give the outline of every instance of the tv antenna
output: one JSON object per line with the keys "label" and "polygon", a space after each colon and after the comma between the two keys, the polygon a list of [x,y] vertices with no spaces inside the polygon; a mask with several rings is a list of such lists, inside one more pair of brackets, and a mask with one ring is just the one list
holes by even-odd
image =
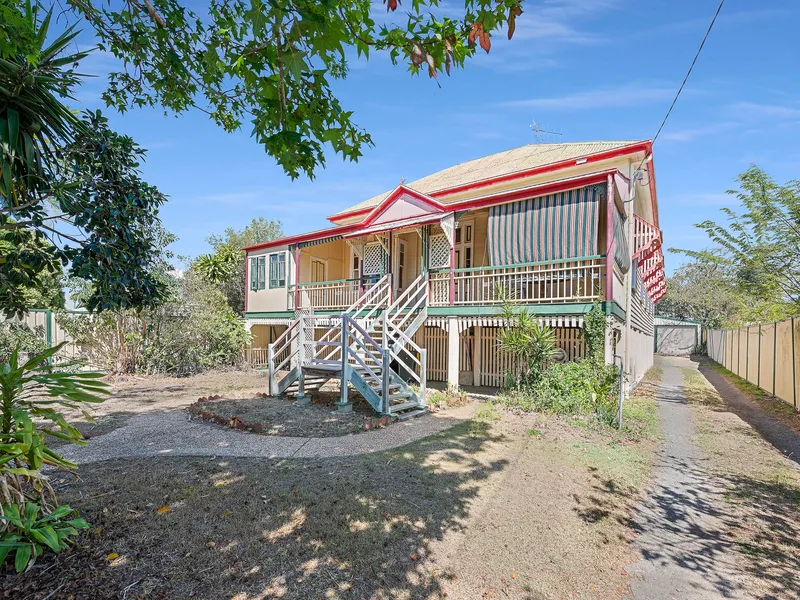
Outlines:
{"label": "tv antenna", "polygon": [[554,129],[540,123],[539,124],[534,118],[530,126],[534,136],[535,143],[547,143],[552,141],[553,136],[562,136],[563,134],[560,128],[557,132]]}

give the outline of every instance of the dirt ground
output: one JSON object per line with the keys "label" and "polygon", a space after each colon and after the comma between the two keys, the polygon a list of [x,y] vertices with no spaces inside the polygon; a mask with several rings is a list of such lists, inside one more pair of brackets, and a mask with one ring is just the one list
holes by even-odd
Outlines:
{"label": "dirt ground", "polygon": [[[122,426],[131,416],[145,412],[153,412],[173,410],[187,407],[201,397],[215,394],[246,393],[266,392],[268,384],[267,379],[262,372],[254,370],[242,371],[214,372],[184,378],[160,377],[121,376],[107,379],[112,392],[103,403],[91,406],[89,412],[96,423],[89,423],[77,412],[64,411],[68,418],[84,435],[87,439],[107,433]],[[54,447],[62,445],[62,441],[56,438],[49,438],[48,443]]]}
{"label": "dirt ground", "polygon": [[324,389],[311,394],[311,403],[306,406],[298,406],[291,400],[283,398],[244,398],[222,399],[202,403],[199,407],[230,419],[237,416],[247,423],[259,423],[264,425],[265,429],[260,435],[269,435],[303,437],[335,437],[363,431],[363,424],[366,419],[374,419],[376,414],[371,405],[361,397],[353,393],[350,398],[353,408],[351,412],[337,412],[333,402],[339,401],[339,391]]}
{"label": "dirt ground", "polygon": [[[648,485],[654,447],[652,401],[644,393],[628,407],[629,428],[622,434],[596,427],[584,420],[517,414],[476,403],[474,419],[439,434],[393,450],[344,458],[275,460],[166,457],[106,461],[81,466],[79,479],[59,475],[55,484],[62,500],[81,511],[93,526],[80,545],[57,556],[43,557],[28,573],[0,578],[0,596],[20,599],[181,598],[283,599],[484,598],[554,599],[571,598],[607,599],[619,596],[628,583],[621,566],[632,561],[630,515],[641,490]],[[131,412],[183,407],[201,395],[233,389],[244,389],[263,380],[223,375],[172,381],[162,399],[151,382],[119,390],[112,402]]]}
{"label": "dirt ground", "polygon": [[[800,542],[796,534],[800,529],[800,456],[786,448],[782,454],[781,443],[791,437],[786,431],[800,431],[800,415],[788,413],[784,408],[748,389],[745,381],[701,362],[701,370],[716,384],[716,389],[696,370],[686,369],[684,373],[687,390],[697,428],[697,442],[708,456],[708,470],[723,481],[726,487],[726,542],[737,548],[748,597],[761,599],[800,598]],[[766,441],[764,437],[775,439],[776,447]],[[755,414],[758,422],[747,422]],[[790,441],[795,445],[800,443],[798,438]],[[781,430],[781,423],[789,430]],[[761,435],[755,429],[764,429]]]}

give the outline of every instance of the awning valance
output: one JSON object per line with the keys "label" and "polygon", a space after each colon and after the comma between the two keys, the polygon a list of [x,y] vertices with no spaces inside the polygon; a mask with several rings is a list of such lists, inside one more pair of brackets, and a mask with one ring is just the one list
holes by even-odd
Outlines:
{"label": "awning valance", "polygon": [[554,260],[593,255],[597,253],[599,203],[605,196],[605,186],[597,185],[490,207],[488,226],[489,255],[492,266],[497,266]]}

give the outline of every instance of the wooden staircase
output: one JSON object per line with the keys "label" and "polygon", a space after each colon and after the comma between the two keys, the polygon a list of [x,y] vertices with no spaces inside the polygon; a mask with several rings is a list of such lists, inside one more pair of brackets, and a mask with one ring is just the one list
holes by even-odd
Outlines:
{"label": "wooden staircase", "polygon": [[[340,380],[341,397],[337,405],[342,411],[350,408],[348,397],[350,386],[355,389],[381,414],[393,415],[403,419],[425,413],[426,365],[426,351],[413,342],[412,337],[427,319],[427,275],[418,277],[392,304],[388,303],[390,284],[389,276],[382,278],[361,299],[342,314],[332,317],[299,314],[285,333],[269,346],[268,357],[270,380],[270,395],[296,394],[300,397],[334,379]],[[322,320],[328,329],[317,340],[313,334]]]}

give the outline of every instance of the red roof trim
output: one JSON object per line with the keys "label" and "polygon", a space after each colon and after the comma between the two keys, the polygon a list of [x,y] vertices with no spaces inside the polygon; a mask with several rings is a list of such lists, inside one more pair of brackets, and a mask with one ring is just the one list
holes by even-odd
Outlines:
{"label": "red roof trim", "polygon": [[447,210],[443,205],[432,198],[420,192],[401,184],[396,187],[385,199],[372,209],[369,215],[363,220],[359,224],[364,227],[372,225],[376,219],[388,209],[401,195],[405,193],[415,198],[433,208],[438,212],[444,212]]}
{"label": "red roof trim", "polygon": [[256,250],[311,241],[331,236],[341,235],[360,227],[360,223],[348,225],[338,226],[312,232],[285,237],[267,242],[244,247],[245,252]]}
{"label": "red roof trim", "polygon": [[[503,192],[499,192],[485,196],[451,203],[443,205],[444,209],[442,215],[455,211],[475,209],[525,199],[547,195],[598,183],[606,183],[608,175],[620,172],[615,168],[548,183],[544,183]],[[292,236],[243,248],[246,251],[255,250],[316,240],[330,236],[350,234],[369,227],[367,222],[362,222],[339,226],[304,234]],[[391,224],[387,223],[387,229],[391,228]],[[405,188],[409,191],[418,194],[409,188]]]}
{"label": "red roof trim", "polygon": [[[575,166],[577,160],[586,159],[583,164],[588,164],[613,158],[641,151],[652,153],[652,142],[648,140],[613,149],[536,167],[492,178],[485,179],[461,185],[430,192],[428,196],[432,198],[437,198],[484,187],[507,181],[523,178]],[[370,212],[374,207],[364,208],[345,213],[338,213],[327,218],[333,222],[339,221]],[[647,166],[650,170],[652,162]],[[445,206],[449,207],[450,203]],[[653,172],[651,168],[651,176]]]}
{"label": "red roof trim", "polygon": [[447,208],[455,210],[465,210],[474,209],[535,197],[547,195],[598,183],[605,183],[609,174],[617,173],[618,169],[610,169],[555,182],[540,184],[481,197],[448,204]]}

